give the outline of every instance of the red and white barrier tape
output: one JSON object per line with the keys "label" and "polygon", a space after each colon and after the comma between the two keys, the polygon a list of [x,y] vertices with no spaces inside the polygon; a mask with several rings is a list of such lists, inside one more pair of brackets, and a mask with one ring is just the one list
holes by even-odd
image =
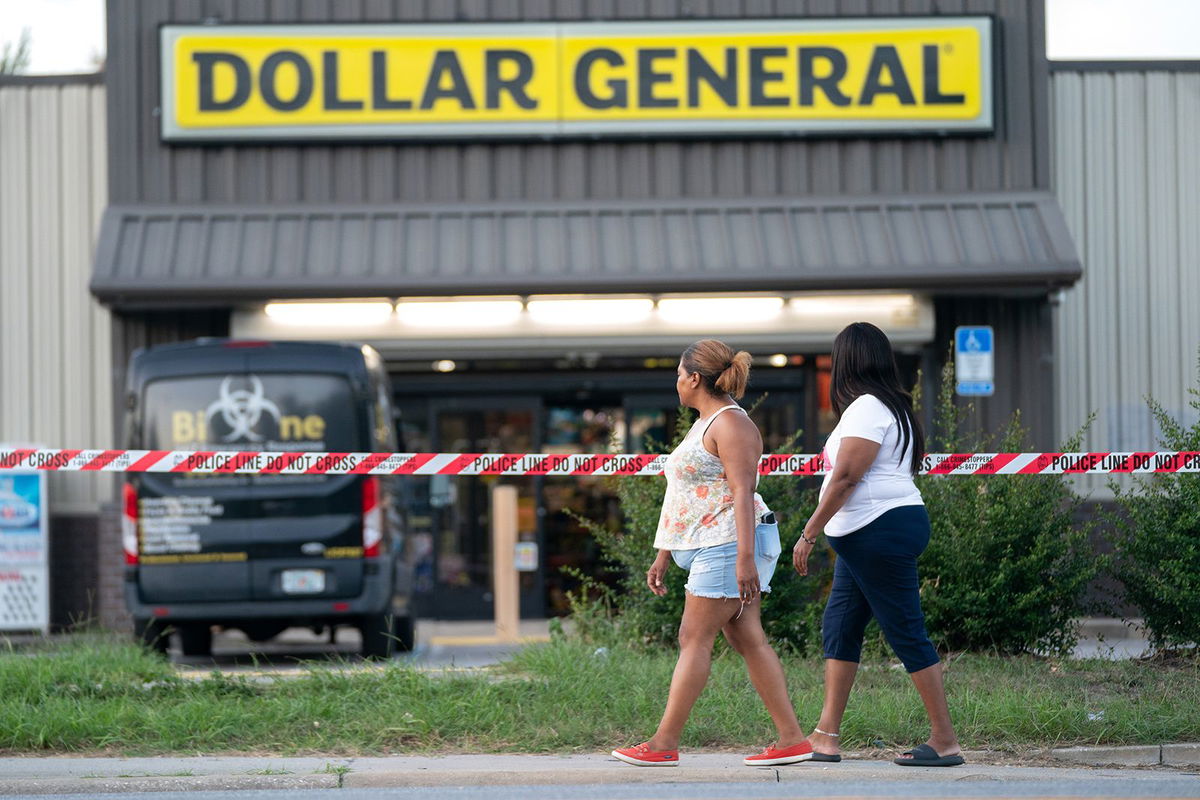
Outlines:
{"label": "red and white barrier tape", "polygon": [[[36,471],[75,472],[179,473],[270,475],[360,474],[365,475],[450,475],[569,476],[662,475],[667,455],[611,454],[349,453],[301,452],[24,449],[0,449],[0,473]],[[1151,452],[926,454],[922,473],[936,475],[971,475],[1169,473],[1200,473],[1200,452]],[[764,455],[759,470],[762,476],[812,476],[826,474],[822,456],[807,454]]]}

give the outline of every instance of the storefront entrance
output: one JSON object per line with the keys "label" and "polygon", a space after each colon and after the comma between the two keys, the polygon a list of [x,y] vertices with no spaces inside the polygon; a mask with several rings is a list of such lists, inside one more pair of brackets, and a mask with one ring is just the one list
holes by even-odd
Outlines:
{"label": "storefront entrance", "polygon": [[[649,452],[670,441],[679,415],[671,371],[665,367],[642,373],[532,374],[421,376],[392,374],[403,450],[414,451],[515,453],[604,453],[614,446],[624,452]],[[600,576],[600,554],[593,537],[573,514],[619,530],[623,518],[612,483],[602,478],[556,477],[433,476],[408,478],[405,483],[410,546],[416,549],[418,613],[425,617],[449,619],[490,618],[492,612],[489,492],[498,481],[518,487],[519,540],[537,544],[537,569],[521,574],[521,614],[530,618],[559,615],[568,611],[568,594],[579,585],[571,571]],[[765,370],[744,402],[754,410],[768,450],[783,446],[806,422],[804,369]]]}

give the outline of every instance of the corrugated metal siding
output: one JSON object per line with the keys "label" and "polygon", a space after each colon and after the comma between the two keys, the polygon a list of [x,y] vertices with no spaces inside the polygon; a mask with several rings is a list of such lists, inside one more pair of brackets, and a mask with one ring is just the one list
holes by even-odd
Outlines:
{"label": "corrugated metal siding", "polygon": [[1084,263],[1084,280],[1064,293],[1056,314],[1058,365],[1056,372],[1058,428],[1065,435],[1079,428],[1092,411],[1099,413],[1085,443],[1094,450],[1155,450],[1157,431],[1144,399],[1152,395],[1172,414],[1191,423],[1197,415],[1188,405],[1187,387],[1196,385],[1200,326],[1200,147],[1200,72],[1054,72],[1052,80],[1056,190]]}
{"label": "corrugated metal siding", "polygon": [[[892,194],[1049,189],[1049,144],[1044,132],[1048,115],[1041,0],[303,0],[108,0],[110,137],[113,171],[111,191],[113,203],[436,203],[499,200],[558,200],[765,195]],[[1000,48],[997,136],[992,137],[723,141],[532,142],[340,146],[163,146],[158,140],[157,26],[166,22],[189,23],[215,17],[227,23],[362,21],[366,22],[582,20],[649,18],[883,16],[993,14],[998,18]]]}
{"label": "corrugated metal siding", "polygon": [[[0,321],[0,441],[25,441],[65,447],[108,447],[112,440],[110,315],[88,293],[93,244],[107,196],[104,88],[90,83],[0,85]],[[51,477],[51,504],[55,511],[91,511],[112,492],[107,476],[56,475]]]}

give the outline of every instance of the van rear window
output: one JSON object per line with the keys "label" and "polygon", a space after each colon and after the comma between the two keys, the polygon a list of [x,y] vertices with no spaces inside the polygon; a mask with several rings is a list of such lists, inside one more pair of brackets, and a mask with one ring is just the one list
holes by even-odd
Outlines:
{"label": "van rear window", "polygon": [[325,374],[236,373],[153,380],[146,385],[142,417],[142,447],[147,449],[303,451],[327,451],[340,452],[364,450],[359,412],[346,378]]}

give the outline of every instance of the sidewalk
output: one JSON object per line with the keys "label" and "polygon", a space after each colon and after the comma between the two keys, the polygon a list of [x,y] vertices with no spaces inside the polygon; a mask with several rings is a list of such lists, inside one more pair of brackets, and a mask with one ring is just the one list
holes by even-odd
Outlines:
{"label": "sidewalk", "polygon": [[[33,757],[0,759],[0,795],[191,790],[301,789],[307,788],[562,785],[605,784],[795,782],[836,784],[869,781],[905,782],[918,780],[951,783],[962,781],[1026,782],[1130,777],[1131,770],[1001,764],[998,754],[967,753],[969,764],[953,769],[923,769],[898,767],[887,760],[853,758],[834,765],[803,764],[784,767],[744,767],[738,753],[684,753],[678,768],[640,768],[623,764],[604,754],[562,756],[542,755],[503,755],[403,756],[368,758],[299,757],[295,758],[226,757],[83,758]],[[1161,768],[1136,770],[1138,781],[1177,781],[1188,776],[1176,769]],[[1200,766],[1200,745],[1192,745],[1192,763]],[[1194,779],[1200,793],[1200,778]]]}

